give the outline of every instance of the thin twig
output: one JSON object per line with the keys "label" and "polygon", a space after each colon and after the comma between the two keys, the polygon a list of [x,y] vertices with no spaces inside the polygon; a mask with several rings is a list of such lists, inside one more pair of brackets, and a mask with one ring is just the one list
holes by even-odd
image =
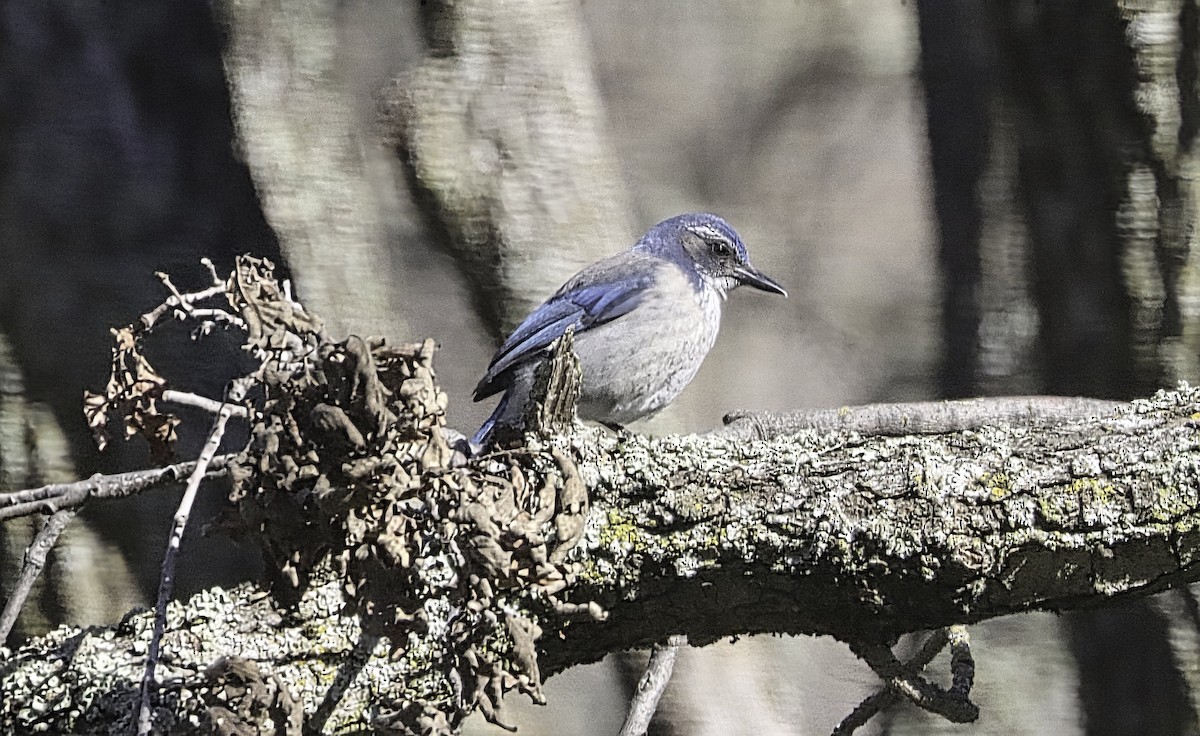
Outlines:
{"label": "thin twig", "polygon": [[972,722],[978,718],[978,708],[968,699],[970,686],[973,679],[973,667],[964,628],[957,637],[952,630],[948,634],[952,648],[956,642],[959,660],[957,667],[953,657],[951,667],[954,683],[950,690],[946,690],[926,680],[910,668],[899,662],[890,648],[881,644],[860,644],[852,647],[856,654],[868,664],[891,690],[908,699],[921,708],[938,714],[955,723]]}
{"label": "thin twig", "polygon": [[850,736],[859,728],[865,725],[871,718],[893,706],[900,701],[900,695],[888,688],[883,688],[867,697],[833,729],[832,736]]}
{"label": "thin twig", "polygon": [[[199,463],[192,461],[154,469],[134,471],[106,476],[97,474],[86,480],[62,484],[56,484],[0,494],[0,521],[40,513],[52,513],[79,506],[89,499],[126,497],[156,486],[177,481],[192,474]],[[206,470],[206,478],[212,478],[224,474],[229,464],[238,455],[227,454],[214,457]]]}
{"label": "thin twig", "polygon": [[232,326],[240,328],[244,328],[245,324],[242,318],[227,311],[222,309],[212,308],[199,308],[191,307],[184,310],[187,316],[202,321],[206,324],[211,324],[215,322],[223,322]]}
{"label": "thin twig", "polygon": [[[831,736],[848,736],[865,724],[875,715],[892,706],[900,700],[899,694],[890,688],[885,687],[866,698],[834,728]],[[933,632],[915,655],[903,665],[913,672],[921,672],[950,642],[949,630],[944,628]]]}
{"label": "thin twig", "polygon": [[[244,329],[246,324],[240,317],[222,309],[208,308],[196,308],[192,302],[200,300],[194,298],[194,294],[184,294],[177,289],[167,274],[160,272],[155,273],[172,295],[167,301],[176,301],[175,309],[183,315],[181,316],[203,321],[207,319],[226,323]],[[220,284],[221,291],[225,291],[225,284]]]}
{"label": "thin twig", "polygon": [[654,646],[649,660],[632,699],[627,716],[619,736],[643,736],[647,732],[661,697],[671,677],[679,649],[686,644],[686,635],[675,635],[670,637],[665,644]]}
{"label": "thin twig", "polygon": [[37,578],[44,567],[49,552],[76,512],[74,509],[62,509],[46,518],[40,530],[24,553],[24,561],[20,575],[0,616],[0,644],[6,641],[30,593]]}
{"label": "thin twig", "polygon": [[211,277],[213,286],[216,286],[224,288],[226,285],[224,280],[219,275],[211,259],[203,256],[200,260],[201,264],[205,266],[209,272]]}
{"label": "thin twig", "polygon": [[162,317],[185,304],[189,306],[194,303],[226,293],[226,288],[224,284],[220,284],[195,292],[173,295],[153,310],[142,315],[139,319],[143,329],[151,329]]}
{"label": "thin twig", "polygon": [[161,397],[164,401],[198,408],[216,415],[224,407],[230,407],[232,411],[230,415],[245,418],[249,416],[249,411],[245,406],[237,405],[235,406],[192,393],[167,389],[162,392]]}
{"label": "thin twig", "polygon": [[980,429],[984,426],[1009,425],[1035,425],[1043,423],[1079,420],[1112,414],[1126,403],[1087,398],[1044,396],[1022,396],[927,402],[910,402],[777,413],[734,412],[723,418],[726,426],[711,433],[733,439],[766,439],[810,429],[822,431],[853,431],[870,436],[893,436],[913,434],[937,434]]}
{"label": "thin twig", "polygon": [[168,274],[161,272],[155,272],[155,274],[178,302],[178,306],[183,307],[187,304],[187,297],[183,294],[175,287]]}
{"label": "thin twig", "polygon": [[207,440],[188,480],[186,490],[175,515],[172,530],[164,557],[155,612],[155,620],[142,683],[138,721],[138,736],[149,736],[152,728],[151,696],[166,620],[166,610],[173,588],[176,558],[197,492],[209,465],[216,455],[228,420],[234,413],[233,405],[243,399],[251,383],[251,379],[239,378],[231,382],[226,404],[217,414]]}

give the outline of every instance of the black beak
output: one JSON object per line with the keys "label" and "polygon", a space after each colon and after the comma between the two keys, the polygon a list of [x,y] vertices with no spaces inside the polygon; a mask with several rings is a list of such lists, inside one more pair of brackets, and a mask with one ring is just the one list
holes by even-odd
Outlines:
{"label": "black beak", "polygon": [[747,262],[735,268],[735,275],[742,284],[767,292],[772,292],[787,297],[788,293],[780,284],[763,274]]}

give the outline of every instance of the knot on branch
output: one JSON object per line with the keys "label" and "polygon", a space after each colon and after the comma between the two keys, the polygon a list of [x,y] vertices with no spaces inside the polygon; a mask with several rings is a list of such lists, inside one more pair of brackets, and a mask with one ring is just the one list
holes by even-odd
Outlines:
{"label": "knot on branch", "polygon": [[549,351],[549,360],[544,360],[535,370],[530,402],[525,423],[528,430],[544,435],[568,432],[574,422],[582,385],[582,372],[578,359],[574,353],[574,327],[568,327],[565,333],[553,342]]}
{"label": "knot on branch", "polygon": [[529,399],[519,423],[511,425],[499,424],[494,429],[490,445],[503,448],[524,447],[529,433],[541,438],[569,433],[574,423],[582,386],[582,371],[577,357],[574,352],[574,327],[568,327],[564,334],[552,342],[547,350],[547,359],[541,361],[534,371]]}

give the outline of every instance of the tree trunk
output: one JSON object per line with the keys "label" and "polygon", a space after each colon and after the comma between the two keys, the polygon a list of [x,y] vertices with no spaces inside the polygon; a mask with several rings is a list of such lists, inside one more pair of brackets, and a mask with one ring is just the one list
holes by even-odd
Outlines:
{"label": "tree trunk", "polygon": [[319,0],[284,4],[243,1],[221,3],[230,39],[224,55],[238,144],[250,168],[265,215],[278,236],[301,298],[326,317],[333,334],[406,334],[402,322],[404,297],[390,276],[381,197],[371,166],[379,167],[382,149],[369,126],[364,126],[359,115],[360,106],[347,79],[338,3]]}
{"label": "tree trunk", "polygon": [[438,0],[422,4],[429,52],[413,73],[399,80],[385,101],[401,155],[408,165],[415,191],[423,193],[426,215],[446,233],[445,244],[472,282],[479,313],[496,336],[501,338],[573,273],[585,265],[632,245],[634,236],[627,195],[613,155],[605,139],[602,107],[592,74],[590,46],[575,4],[563,1]]}

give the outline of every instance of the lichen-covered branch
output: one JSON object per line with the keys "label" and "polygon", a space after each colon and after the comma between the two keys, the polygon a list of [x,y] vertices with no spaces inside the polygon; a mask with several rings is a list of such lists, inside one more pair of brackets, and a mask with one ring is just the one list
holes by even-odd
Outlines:
{"label": "lichen-covered branch", "polygon": [[[683,632],[696,644],[750,632],[827,633],[851,642],[879,645],[907,632],[1034,609],[1065,610],[1162,589],[1196,577],[1200,392],[1188,389],[1130,405],[1110,416],[1035,429],[998,427],[945,435],[877,438],[809,433],[767,442],[735,443],[708,437],[650,438],[588,429],[546,440],[532,439],[531,456],[569,455],[588,489],[591,503],[582,537],[564,558],[572,580],[553,595],[563,606],[501,574],[487,586],[541,633],[534,650],[524,652],[543,674]],[[346,666],[359,630],[357,616],[328,625],[338,606],[328,602],[319,617],[276,629],[260,626],[245,634],[242,606],[258,606],[252,618],[282,620],[249,586],[232,593],[209,592],[174,614],[175,676],[200,705],[206,668],[223,655],[252,659],[262,674],[292,685],[308,709],[321,701],[327,680]],[[435,732],[458,721],[453,715],[471,684],[460,677],[463,663],[438,660],[455,652],[446,634],[473,606],[454,604],[450,588],[409,604],[426,617],[424,631],[409,629],[401,642],[384,637],[344,697],[347,703],[375,702],[376,712],[349,707],[349,721],[379,715],[382,690],[410,708],[391,712],[396,732]],[[50,669],[75,689],[74,704],[106,703],[122,688],[121,666],[139,655],[122,637],[149,624],[138,615],[117,631],[59,632],[17,653],[3,669],[4,718],[30,706],[20,693]],[[339,582],[310,585],[297,604],[302,617],[312,617],[311,600],[338,596]],[[518,462],[516,450],[483,458],[478,469],[499,479]],[[491,639],[492,655],[504,656],[499,648],[532,641],[520,634]],[[598,602],[609,615],[601,621],[570,604]],[[348,724],[340,715],[326,723],[331,732]],[[221,600],[220,615],[196,610]],[[501,544],[491,549],[496,562],[506,555]],[[554,477],[554,464],[546,461],[545,478]],[[104,656],[83,654],[103,644]]]}
{"label": "lichen-covered branch", "polygon": [[1200,464],[1200,393],[1187,389],[1134,403],[1109,416],[1033,428],[1001,426],[941,435],[870,438],[855,434],[810,432],[751,444],[704,437],[589,436],[572,442],[593,505],[584,539],[575,554],[582,569],[576,594],[597,601],[610,614],[606,622],[570,622],[547,632],[541,664],[549,672],[629,646],[645,646],[681,631],[696,645],[740,632],[829,633],[846,641],[888,643],[900,634],[1035,609],[1062,609],[1103,604],[1116,596],[1159,590],[1197,577]]}
{"label": "lichen-covered branch", "polygon": [[[694,646],[749,632],[831,634],[864,654],[893,690],[959,720],[970,719],[971,665],[961,636],[950,690],[937,690],[888,652],[898,635],[1035,609],[1066,610],[1159,590],[1196,579],[1200,545],[1200,392],[1185,386],[1140,402],[988,414],[995,423],[962,422],[958,431],[872,435],[851,429],[806,429],[753,442],[735,434],[657,438],[562,423],[578,381],[568,340],[560,341],[539,381],[530,432],[470,459],[447,442],[446,397],[435,382],[433,341],[395,346],[373,337],[331,341],[263,270],[247,260],[225,288],[246,328],[247,350],[270,357],[248,411],[250,441],[228,464],[232,487],[226,527],[262,550],[271,585],[206,592],[170,611],[154,701],[155,728],[171,730],[216,724],[230,732],[342,732],[359,729],[405,734],[451,734],[474,710],[505,726],[504,699],[514,690],[540,701],[542,677],[621,649],[648,646],[682,633]],[[153,616],[136,613],[115,629],[60,630],[0,658],[0,731],[105,732],[130,724]],[[166,382],[139,360],[135,341],[114,354],[115,383],[96,405],[120,428]]]}

